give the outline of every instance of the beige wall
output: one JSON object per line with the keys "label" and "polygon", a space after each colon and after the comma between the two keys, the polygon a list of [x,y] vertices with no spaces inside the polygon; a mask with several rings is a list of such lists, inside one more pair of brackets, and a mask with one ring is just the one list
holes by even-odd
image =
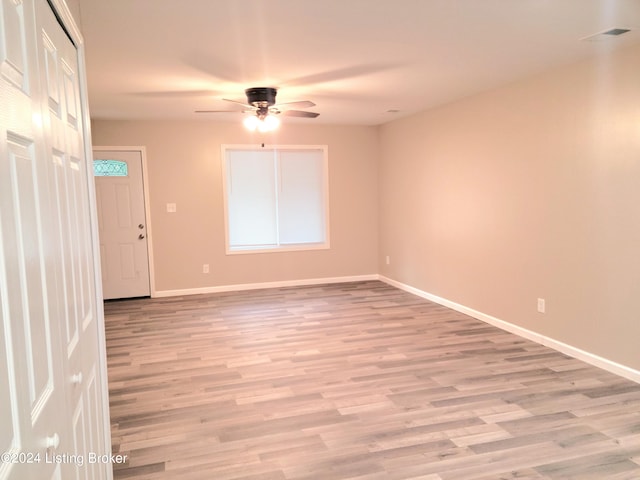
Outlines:
{"label": "beige wall", "polygon": [[[630,367],[640,370],[640,47],[570,66],[380,127],[380,274]],[[546,298],[547,314],[536,313],[536,298]],[[392,264],[383,262],[388,254]]]}
{"label": "beige wall", "polygon": [[[92,144],[101,146],[137,145],[146,146],[149,178],[156,290],[163,291],[201,288],[242,284],[376,274],[377,269],[377,130],[372,127],[349,127],[311,126],[290,123],[283,125],[275,137],[252,136],[242,128],[239,117],[235,123],[212,123],[204,121],[93,121],[92,126]],[[268,144],[328,144],[329,160],[330,215],[330,250],[234,255],[225,255],[224,220],[221,167],[221,144],[257,144],[263,141]],[[177,213],[166,213],[166,203],[177,203]],[[202,274],[202,266],[210,263],[210,274]]]}

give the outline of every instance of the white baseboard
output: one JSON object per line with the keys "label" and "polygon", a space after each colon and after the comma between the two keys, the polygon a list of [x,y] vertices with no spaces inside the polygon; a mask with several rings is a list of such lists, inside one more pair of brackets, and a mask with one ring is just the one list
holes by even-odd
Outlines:
{"label": "white baseboard", "polygon": [[206,287],[186,289],[155,291],[152,297],[162,297],[181,296],[199,294],[216,293],[236,291],[249,290],[272,288],[295,286],[315,285],[337,283],[342,283],[362,281],[378,280],[380,275],[374,274],[367,275],[336,277],[308,279],[256,283]]}
{"label": "white baseboard", "polygon": [[535,332],[494,317],[446,299],[423,291],[413,287],[383,276],[378,276],[379,280],[402,290],[472,317],[542,345],[549,347],[562,353],[640,384],[640,371],[599,356]]}

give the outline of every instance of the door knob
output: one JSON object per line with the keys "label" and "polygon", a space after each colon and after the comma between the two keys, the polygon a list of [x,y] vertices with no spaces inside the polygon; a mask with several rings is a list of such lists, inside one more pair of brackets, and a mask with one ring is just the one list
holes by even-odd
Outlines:
{"label": "door knob", "polygon": [[55,433],[51,436],[47,437],[46,436],[45,443],[47,449],[51,448],[53,449],[57,449],[60,443],[60,439],[59,434]]}
{"label": "door knob", "polygon": [[75,385],[77,385],[81,384],[83,380],[83,376],[82,372],[79,372],[71,376],[71,383]]}
{"label": "door knob", "polygon": [[140,239],[144,239],[146,237],[142,234],[140,234],[138,238]]}

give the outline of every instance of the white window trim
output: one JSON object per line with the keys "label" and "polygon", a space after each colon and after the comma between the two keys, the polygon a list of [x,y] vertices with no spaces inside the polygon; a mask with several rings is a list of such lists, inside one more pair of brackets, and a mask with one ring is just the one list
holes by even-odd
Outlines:
{"label": "white window trim", "polygon": [[[225,233],[225,250],[227,255],[242,255],[251,254],[274,253],[297,251],[324,250],[330,249],[330,231],[329,190],[328,145],[280,145],[258,144],[253,145],[221,144],[221,151],[223,205],[224,211]],[[323,153],[323,190],[325,221],[325,241],[318,243],[311,243],[288,245],[278,245],[262,248],[240,247],[231,247],[229,244],[229,231],[227,177],[227,150],[263,150],[261,149],[288,150],[321,150]]]}

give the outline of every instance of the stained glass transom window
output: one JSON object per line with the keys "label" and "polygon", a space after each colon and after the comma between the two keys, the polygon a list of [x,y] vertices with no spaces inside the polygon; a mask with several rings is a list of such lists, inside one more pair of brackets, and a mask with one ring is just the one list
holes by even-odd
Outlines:
{"label": "stained glass transom window", "polygon": [[94,160],[94,176],[120,176],[124,177],[128,176],[128,166],[126,162],[117,160],[105,159],[101,159],[97,160]]}

